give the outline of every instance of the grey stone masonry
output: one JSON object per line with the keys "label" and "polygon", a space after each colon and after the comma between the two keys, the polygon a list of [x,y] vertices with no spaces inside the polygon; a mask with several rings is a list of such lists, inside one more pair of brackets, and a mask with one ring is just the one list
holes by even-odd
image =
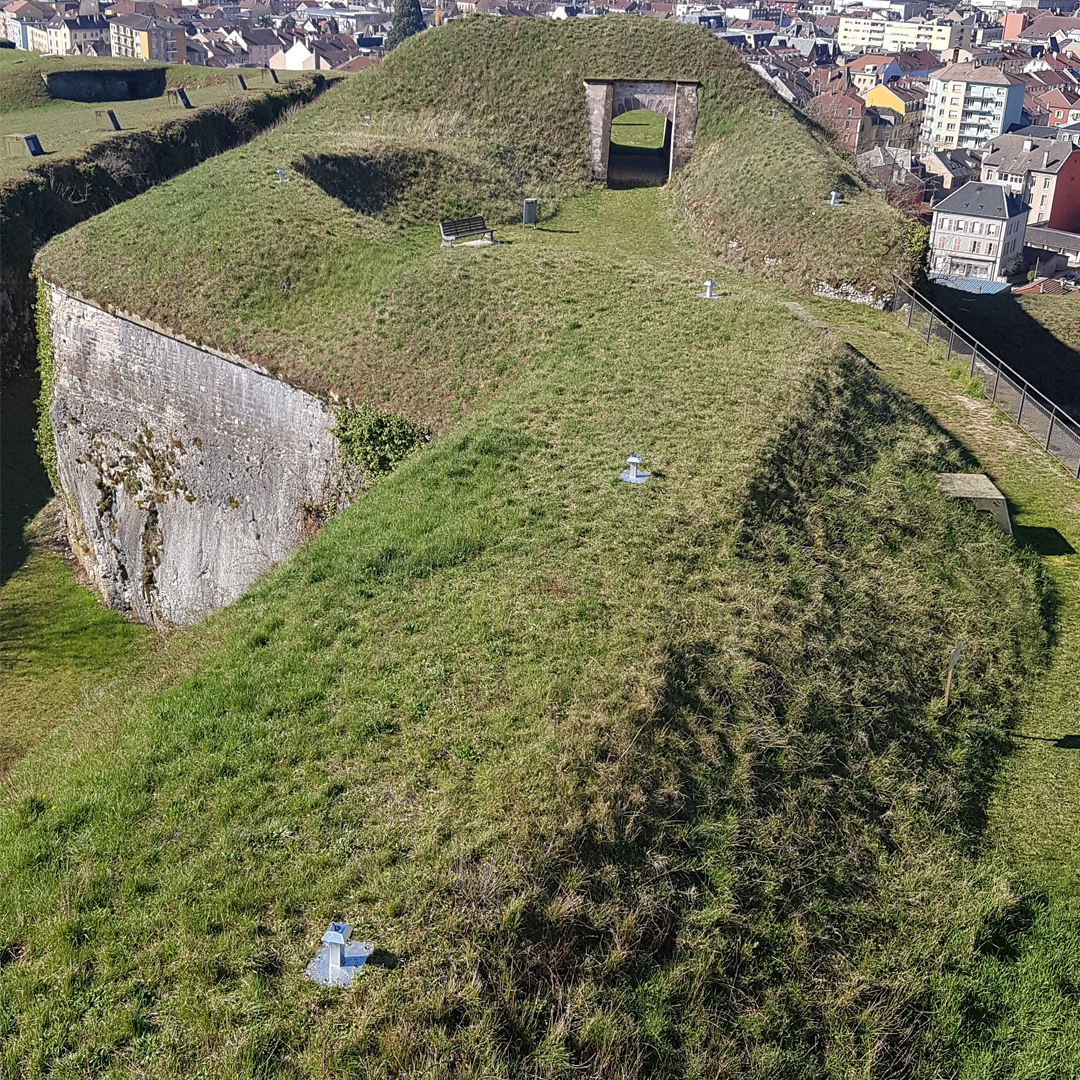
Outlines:
{"label": "grey stone masonry", "polygon": [[340,502],[343,484],[332,412],[318,399],[238,359],[199,346],[127,316],[115,314],[55,286],[49,286],[56,376],[50,416],[56,439],[59,477],[64,492],[72,547],[109,606],[154,624],[189,623],[238,598],[252,582],[301,543],[321,507]]}
{"label": "grey stone masonry", "polygon": [[624,113],[644,109],[664,116],[671,126],[671,146],[668,175],[689,163],[693,151],[698,115],[698,98],[699,84],[695,82],[591,79],[584,82],[589,133],[589,149],[594,181],[607,182],[612,119]]}

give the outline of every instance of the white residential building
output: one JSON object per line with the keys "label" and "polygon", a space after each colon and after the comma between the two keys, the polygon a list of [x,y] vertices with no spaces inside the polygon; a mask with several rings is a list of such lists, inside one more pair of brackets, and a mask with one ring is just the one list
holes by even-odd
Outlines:
{"label": "white residential building", "polygon": [[931,229],[929,263],[931,274],[986,280],[1005,281],[1004,267],[1022,253],[1029,210],[1019,198],[1002,185],[970,182],[950,194],[935,207]]}
{"label": "white residential building", "polygon": [[46,24],[50,52],[66,56],[76,51],[85,51],[89,46],[99,47],[101,52],[107,53],[110,40],[110,29],[107,21],[102,15],[81,15],[67,18],[57,15]]}
{"label": "white residential building", "polygon": [[950,65],[931,73],[920,143],[921,152],[925,154],[944,149],[977,147],[1021,122],[1025,88],[1023,80],[994,66],[977,66],[974,62]]}
{"label": "white residential building", "polygon": [[890,19],[883,14],[866,18],[844,16],[840,18],[837,34],[837,44],[843,53],[885,53],[918,50],[941,52],[960,44],[961,28],[954,22],[943,20],[931,21],[922,19],[902,20]]}

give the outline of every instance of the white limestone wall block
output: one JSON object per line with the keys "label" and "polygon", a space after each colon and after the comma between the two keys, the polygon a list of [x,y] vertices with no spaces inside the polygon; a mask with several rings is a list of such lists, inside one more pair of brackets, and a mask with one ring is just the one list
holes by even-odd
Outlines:
{"label": "white limestone wall block", "polygon": [[67,499],[73,547],[108,605],[150,623],[190,623],[238,598],[256,578],[292,551],[307,534],[312,508],[340,500],[342,478],[332,412],[319,399],[240,360],[190,343],[159,328],[104,309],[56,286],[49,287],[56,376],[50,416],[57,444],[59,477]]}

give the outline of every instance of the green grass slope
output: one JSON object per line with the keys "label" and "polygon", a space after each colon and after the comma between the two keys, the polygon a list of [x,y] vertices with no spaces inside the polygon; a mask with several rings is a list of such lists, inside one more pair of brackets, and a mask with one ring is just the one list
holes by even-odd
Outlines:
{"label": "green grass slope", "polygon": [[[145,62],[138,60],[121,58],[65,57],[46,57],[39,54],[13,50],[0,50],[0,114],[48,105],[54,101],[42,77],[42,73],[65,70],[122,70],[126,68],[145,68]],[[229,82],[234,73],[222,69],[204,68],[173,64],[154,65],[165,68],[167,86],[195,86]]]}
{"label": "green grass slope", "polygon": [[[677,237],[660,191],[594,193],[506,247],[457,250],[427,279],[406,259],[375,324],[392,350],[416,333],[432,357],[467,353],[475,370],[495,372],[512,338],[524,346],[463,421],[385,479],[237,604],[186,636],[185,670],[164,693],[139,692],[96,721],[111,737],[80,737],[78,717],[13,771],[0,814],[0,1034],[5,1071],[25,1075],[817,1077],[953,1075],[959,1058],[955,1033],[933,1027],[941,992],[968,993],[986,955],[1008,948],[1025,926],[1025,899],[999,866],[975,857],[988,785],[1045,649],[1039,569],[987,521],[939,496],[933,473],[964,468],[970,459],[921,411],[783,307],[769,286],[722,273],[720,302],[697,300],[699,250]],[[349,992],[319,992],[300,975],[328,919],[344,915],[379,952]],[[1044,1075],[1064,1075],[1080,1021],[1064,990],[1065,1011],[1045,1036]],[[640,450],[654,477],[639,490],[615,479],[627,450]],[[944,659],[962,637],[966,658],[948,711],[941,700]],[[421,325],[437,302],[442,336]]]}
{"label": "green grass slope", "polygon": [[[483,317],[482,306],[450,311],[446,304],[457,269],[438,251],[435,224],[443,217],[482,212],[498,222],[516,218],[522,195],[540,195],[549,213],[561,198],[590,188],[582,78],[605,75],[639,78],[696,78],[702,82],[697,158],[676,186],[673,204],[710,240],[716,261],[728,258],[727,229],[736,229],[745,257],[765,245],[780,261],[769,265],[755,253],[755,269],[788,275],[802,285],[818,280],[883,285],[906,260],[903,222],[881,200],[845,179],[847,167],[827,143],[784,107],[777,122],[764,123],[775,98],[734,52],[697,28],[632,18],[566,21],[475,18],[421,34],[276,132],[76,228],[43,251],[38,262],[44,276],[218,346],[240,352],[310,389],[361,398],[385,393],[390,404],[438,425],[448,404],[429,401],[431,380],[414,378],[428,360],[428,343],[440,321]],[[385,306],[405,303],[416,311],[409,350],[384,338]],[[826,192],[837,185],[847,193],[844,208],[818,214]],[[725,213],[721,205],[751,173],[757,180]],[[276,169],[286,168],[289,184],[276,185]]]}

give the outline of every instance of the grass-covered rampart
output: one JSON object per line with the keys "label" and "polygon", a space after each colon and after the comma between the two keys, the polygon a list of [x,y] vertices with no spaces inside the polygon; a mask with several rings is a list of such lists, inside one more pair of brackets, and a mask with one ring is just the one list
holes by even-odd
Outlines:
{"label": "grass-covered rampart", "polygon": [[0,301],[4,314],[0,337],[4,370],[31,367],[34,350],[33,328],[35,287],[30,277],[32,260],[39,247],[57,234],[225,150],[241,144],[280,120],[289,110],[313,101],[325,88],[326,80],[318,73],[282,87],[200,109],[192,115],[167,121],[151,130],[115,134],[91,147],[84,154],[32,167],[23,176],[0,185],[0,230],[3,234],[3,256],[0,265]]}
{"label": "grass-covered rampart", "polygon": [[[142,60],[108,57],[102,58],[45,56],[40,54],[15,50],[4,50],[0,56],[0,114],[49,105],[53,100],[42,74],[59,71],[74,71],[145,70],[146,64]],[[229,81],[235,73],[223,69],[207,68],[176,64],[155,65],[164,69],[167,87],[189,87]]]}
{"label": "grass-covered rampart", "polygon": [[[1015,941],[1027,923],[1017,886],[976,852],[986,785],[1044,651],[1039,570],[988,522],[939,496],[933,473],[969,462],[924,414],[782,307],[766,285],[724,273],[721,302],[698,301],[697,250],[676,240],[658,191],[595,194],[503,248],[454,251],[450,260],[407,262],[379,306],[384,346],[451,374],[466,362],[494,382],[472,397],[471,415],[399,467],[232,608],[174,641],[183,671],[163,694],[137,688],[114,710],[98,709],[94,738],[80,738],[77,716],[13,772],[1,827],[4,1050],[30,1076],[51,1072],[321,1076],[324,1046],[329,1076],[939,1076],[959,1069],[956,1033],[934,1027],[945,986],[957,1001],[976,984],[983,953]],[[300,973],[330,917],[346,916],[380,951],[347,994],[316,992]],[[616,481],[626,452],[639,449],[654,477],[640,490]],[[945,660],[959,637],[966,648],[950,711],[941,702]]]}
{"label": "grass-covered rampart", "polygon": [[[255,145],[207,164],[133,203],[98,216],[41,253],[41,272],[55,281],[258,361],[308,389],[364,397],[395,392],[405,374],[387,371],[380,306],[407,297],[418,317],[407,333],[443,314],[444,278],[459,273],[438,251],[438,219],[482,212],[496,223],[518,220],[521,196],[539,196],[548,215],[565,196],[581,194],[591,186],[583,78],[605,76],[697,79],[702,83],[696,157],[673,191],[673,206],[710,242],[714,263],[749,257],[756,272],[785,275],[802,287],[819,280],[883,286],[907,263],[903,220],[847,175],[847,166],[828,142],[784,106],[768,121],[775,98],[735,53],[703,30],[685,25],[615,17],[580,21],[469,18],[413,37],[369,71]],[[409,387],[418,420],[439,422],[423,398],[429,380]],[[823,200],[833,186],[845,191],[845,206],[825,213]],[[289,184],[276,184],[277,168],[286,168]],[[399,228],[417,227],[403,246]]]}

